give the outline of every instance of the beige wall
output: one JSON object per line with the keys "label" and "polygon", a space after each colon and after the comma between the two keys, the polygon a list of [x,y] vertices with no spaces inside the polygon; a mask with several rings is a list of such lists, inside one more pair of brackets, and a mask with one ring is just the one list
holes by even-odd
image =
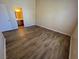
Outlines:
{"label": "beige wall", "polygon": [[5,45],[5,39],[0,31],[0,59],[6,59],[6,55],[5,48],[6,50]]}
{"label": "beige wall", "polygon": [[36,0],[37,2],[37,6],[36,4],[37,9],[37,13],[36,16],[37,14],[36,19],[36,24],[40,26],[45,27],[49,29],[54,30],[58,32],[63,33],[69,35],[71,35],[77,21],[77,0]]}
{"label": "beige wall", "polygon": [[77,26],[72,35],[70,48],[70,58],[68,59],[78,59],[78,28]]}
{"label": "beige wall", "polygon": [[17,7],[22,8],[23,12],[24,24],[25,27],[35,25],[35,0],[0,0],[0,4],[4,4],[7,8],[7,12],[8,12],[9,19],[13,28],[17,28],[17,24],[15,15],[15,11],[14,8],[19,8]]}
{"label": "beige wall", "polygon": [[13,29],[17,28],[17,24],[15,15],[14,8],[18,7],[22,7],[23,11],[23,13],[24,23],[25,27],[33,25],[37,25],[45,27],[49,29],[54,30],[58,32],[65,33],[63,34],[71,35],[74,27],[75,27],[75,25],[77,21],[77,0],[0,0],[0,4],[4,4],[7,8],[8,16],[9,14],[9,19],[11,23],[12,28],[15,28]]}

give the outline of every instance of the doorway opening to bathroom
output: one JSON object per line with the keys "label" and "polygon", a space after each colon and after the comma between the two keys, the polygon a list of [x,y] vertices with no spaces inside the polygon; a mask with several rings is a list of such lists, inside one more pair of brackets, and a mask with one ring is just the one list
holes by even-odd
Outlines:
{"label": "doorway opening to bathroom", "polygon": [[22,8],[15,8],[15,15],[18,26],[18,28],[23,27],[24,27],[23,13]]}

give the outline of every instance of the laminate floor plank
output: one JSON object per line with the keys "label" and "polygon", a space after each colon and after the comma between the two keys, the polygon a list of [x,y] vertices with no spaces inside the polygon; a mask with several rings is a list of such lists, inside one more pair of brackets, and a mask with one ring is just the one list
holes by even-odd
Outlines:
{"label": "laminate floor plank", "polygon": [[19,27],[19,29],[9,31],[5,32],[3,32],[4,35],[6,39],[6,46],[7,44],[6,49],[7,49],[6,51],[7,55],[7,59],[68,59],[69,57],[69,51],[70,41],[70,37],[66,35],[59,33],[58,33],[54,31],[49,30],[38,26],[30,26],[32,27],[22,28],[24,27]]}

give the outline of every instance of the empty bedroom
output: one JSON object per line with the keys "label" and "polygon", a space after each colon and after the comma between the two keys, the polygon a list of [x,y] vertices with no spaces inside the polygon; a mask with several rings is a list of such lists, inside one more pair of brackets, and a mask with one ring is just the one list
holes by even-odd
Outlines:
{"label": "empty bedroom", "polygon": [[78,1],[76,0],[0,0],[0,59],[78,59]]}

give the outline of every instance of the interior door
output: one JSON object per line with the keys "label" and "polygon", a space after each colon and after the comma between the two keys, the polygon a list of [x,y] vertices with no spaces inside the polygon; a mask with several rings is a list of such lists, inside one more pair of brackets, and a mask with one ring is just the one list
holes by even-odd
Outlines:
{"label": "interior door", "polygon": [[12,27],[11,24],[7,10],[6,6],[2,4],[0,4],[0,30],[1,32],[11,30]]}

